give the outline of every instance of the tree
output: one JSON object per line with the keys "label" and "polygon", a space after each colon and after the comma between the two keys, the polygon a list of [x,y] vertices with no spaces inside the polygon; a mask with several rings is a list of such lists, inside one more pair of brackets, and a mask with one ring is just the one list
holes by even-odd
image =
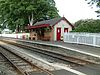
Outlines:
{"label": "tree", "polygon": [[74,28],[73,32],[85,32],[96,33],[100,33],[100,20],[98,19],[99,20],[88,19],[86,20],[80,20],[75,23],[75,30]]}
{"label": "tree", "polygon": [[0,19],[2,24],[6,19],[6,23],[7,22],[9,29],[10,29],[14,31],[17,27],[19,31],[21,28],[23,31],[24,27],[28,24],[32,24],[31,25],[37,22],[38,21],[49,19],[51,19],[55,17],[59,17],[58,11],[56,7],[55,8],[55,4],[54,0],[0,0],[0,16],[1,14]]}
{"label": "tree", "polygon": [[[100,8],[100,0],[85,0],[89,2],[87,3],[91,5],[91,6],[95,4],[96,4],[97,7]],[[100,15],[100,9],[96,10],[98,11],[94,11],[99,14],[98,15],[97,17],[100,17],[99,13]]]}

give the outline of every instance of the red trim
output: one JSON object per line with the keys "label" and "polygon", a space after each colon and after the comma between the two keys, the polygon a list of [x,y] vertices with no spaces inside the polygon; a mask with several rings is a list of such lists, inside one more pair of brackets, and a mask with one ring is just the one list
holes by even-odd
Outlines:
{"label": "red trim", "polygon": [[32,26],[28,26],[28,29],[32,29],[36,28],[47,27],[50,25],[48,24],[42,24],[40,25]]}
{"label": "red trim", "polygon": [[68,32],[68,28],[64,28],[64,32]]}
{"label": "red trim", "polygon": [[57,27],[56,36],[57,41],[60,41],[61,39],[61,27]]}

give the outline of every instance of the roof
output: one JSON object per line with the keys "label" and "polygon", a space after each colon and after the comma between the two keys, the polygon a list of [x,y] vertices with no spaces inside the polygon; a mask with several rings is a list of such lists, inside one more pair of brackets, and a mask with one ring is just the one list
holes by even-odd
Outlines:
{"label": "roof", "polygon": [[35,23],[34,26],[30,26],[28,27],[29,29],[36,28],[45,27],[50,26],[54,26],[55,25],[62,20],[65,20],[70,26],[71,24],[71,26],[73,29],[73,25],[64,17],[60,18],[55,18],[50,20],[46,20]]}
{"label": "roof", "polygon": [[62,18],[53,18],[55,19],[41,21],[34,24],[34,26],[44,24],[49,24],[51,26],[55,24],[55,23],[61,19]]}

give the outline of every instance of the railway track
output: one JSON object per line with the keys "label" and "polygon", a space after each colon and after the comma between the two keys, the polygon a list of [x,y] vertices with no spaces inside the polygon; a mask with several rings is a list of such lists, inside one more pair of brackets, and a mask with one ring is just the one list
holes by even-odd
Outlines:
{"label": "railway track", "polygon": [[13,42],[2,40],[2,41],[16,46],[22,48],[30,50],[34,50],[32,51],[37,52],[45,55],[50,56],[54,58],[55,58],[68,62],[80,65],[92,64],[90,63],[94,64],[95,63],[85,60],[84,60],[77,58],[69,56],[67,56],[57,53],[52,52],[45,49],[33,46],[29,44],[30,45],[25,45],[27,44]]}
{"label": "railway track", "polygon": [[[0,51],[0,75],[6,75],[7,71],[10,72],[11,75],[12,75],[12,71],[14,75],[19,75],[21,74],[17,71],[16,70],[12,65],[4,56]],[[1,47],[0,50],[2,49]],[[6,69],[5,70],[5,68],[6,68]]]}
{"label": "railway track", "polygon": [[[31,72],[40,72],[40,73],[45,73],[46,75],[54,75],[50,71],[44,69],[33,64],[27,60],[19,56],[20,56],[1,46],[0,46],[0,55],[2,55],[3,56],[3,58],[1,57],[0,58],[2,61],[1,62],[3,61],[4,63],[5,61],[3,61],[5,57],[7,61],[8,60],[10,64],[12,64],[13,67],[16,68],[17,72],[19,72],[21,75],[30,75]],[[18,74],[18,75],[20,75]],[[3,60],[2,59],[3,59]]]}
{"label": "railway track", "polygon": [[[17,49],[22,49],[22,53],[24,50],[28,55],[28,53],[34,56],[34,54],[35,54],[43,58],[43,61],[45,57],[47,60],[45,61],[49,60],[49,56],[50,58],[51,65],[53,62],[53,64],[57,63],[55,61],[61,60],[61,63],[63,63],[63,61],[66,62],[70,62],[68,63],[64,63],[64,64],[70,68],[74,69],[75,70],[83,73],[87,75],[100,75],[100,65],[95,63],[79,59],[78,59],[74,57],[69,58],[71,57],[69,56],[62,55],[58,53],[58,54],[54,52],[49,51],[51,50],[44,49],[45,47],[42,48],[41,46],[39,47],[40,46],[36,46],[32,44],[27,42],[28,43],[24,42],[20,42],[18,39],[18,41],[8,40],[3,40],[2,42],[8,43],[8,47],[10,48],[10,46],[13,50],[13,47],[18,48],[16,47],[21,47]],[[44,57],[41,56],[42,54],[43,56]],[[38,58],[37,56],[36,60]],[[61,75],[64,73],[60,74]],[[72,74],[67,74],[70,75]],[[63,66],[62,64],[61,66]],[[53,74],[55,74],[54,72]]]}

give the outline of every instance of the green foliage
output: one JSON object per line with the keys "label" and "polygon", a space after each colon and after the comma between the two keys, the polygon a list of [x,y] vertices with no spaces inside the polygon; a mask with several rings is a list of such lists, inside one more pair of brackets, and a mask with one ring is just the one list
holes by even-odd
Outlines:
{"label": "green foliage", "polygon": [[[91,6],[95,4],[96,4],[97,7],[100,8],[100,0],[85,0],[89,2],[87,3],[91,5]],[[98,13],[98,16],[96,17],[100,17],[99,13],[100,15],[100,9],[94,12]]]}
{"label": "green foliage", "polygon": [[80,20],[75,23],[75,30],[74,28],[73,32],[87,32],[96,33],[100,33],[100,20],[86,19],[88,20]]}
{"label": "green foliage", "polygon": [[29,25],[29,15],[31,18],[33,13],[34,23],[38,21],[47,19],[51,19],[55,17],[59,17],[58,11],[56,7],[55,8],[55,4],[54,0],[0,0],[0,16],[1,14],[0,18],[1,22],[0,23],[3,23],[5,19],[8,25],[8,28],[12,29],[10,30],[15,30],[17,26],[18,28],[18,25],[21,29],[25,29],[24,28],[28,23]]}

